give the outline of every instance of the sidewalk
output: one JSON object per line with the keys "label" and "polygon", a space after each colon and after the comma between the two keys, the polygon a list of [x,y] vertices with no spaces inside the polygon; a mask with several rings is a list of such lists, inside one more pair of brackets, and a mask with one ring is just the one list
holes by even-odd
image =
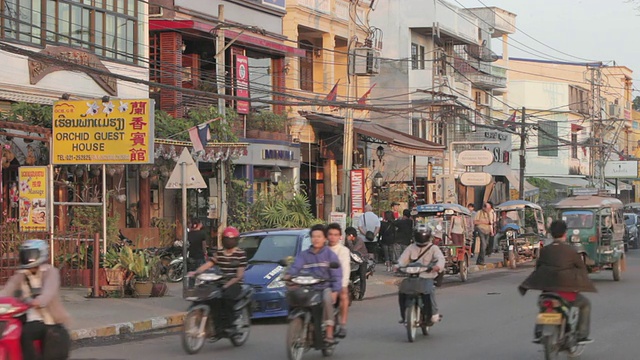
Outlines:
{"label": "sidewalk", "polygon": [[[92,299],[84,298],[87,289],[64,289],[62,294],[65,307],[72,317],[70,327],[72,340],[77,340],[101,337],[106,337],[165,328],[182,324],[184,312],[190,303],[182,299],[182,283],[169,284],[169,293],[161,298],[138,299],[134,298],[121,298]],[[378,265],[375,274],[368,280],[365,300],[397,293],[397,284],[403,279],[385,271],[384,265]],[[480,267],[473,264],[470,268],[470,274],[502,267],[501,258],[494,256],[486,258],[487,264]]]}

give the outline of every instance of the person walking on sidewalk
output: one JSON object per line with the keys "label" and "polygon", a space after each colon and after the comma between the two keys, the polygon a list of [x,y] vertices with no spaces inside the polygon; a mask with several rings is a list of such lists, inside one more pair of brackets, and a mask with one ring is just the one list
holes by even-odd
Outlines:
{"label": "person walking on sidewalk", "polygon": [[394,223],[397,229],[396,234],[396,241],[398,250],[396,254],[402,254],[405,250],[411,243],[413,235],[414,222],[411,218],[411,211],[408,209],[403,210],[403,214],[402,218],[395,221]]}
{"label": "person walking on sidewalk", "polygon": [[384,220],[381,225],[381,231],[380,229],[381,236],[380,243],[381,243],[385,259],[385,263],[387,268],[387,272],[390,272],[392,270],[392,266],[397,262],[398,255],[396,252],[396,228],[394,222],[394,215],[392,211],[387,211],[384,215]]}
{"label": "person walking on sidewalk", "polygon": [[381,224],[377,215],[373,211],[373,207],[368,203],[365,207],[365,211],[359,219],[358,225],[359,235],[363,240],[370,241],[374,241],[379,232]]}
{"label": "person walking on sidewalk", "polygon": [[476,265],[485,265],[485,252],[487,249],[488,240],[491,235],[492,237],[493,228],[491,210],[491,206],[489,203],[485,203],[482,210],[478,211],[475,217],[474,223],[478,231],[478,236],[480,240],[480,245]]}
{"label": "person walking on sidewalk", "polygon": [[393,214],[394,220],[396,220],[400,218],[400,214],[399,210],[400,208],[400,204],[396,202],[392,202],[391,205],[392,210],[391,210]]}
{"label": "person walking on sidewalk", "polygon": [[[44,358],[54,357],[68,358],[71,343],[69,334],[63,325],[68,322],[69,316],[62,304],[60,293],[60,277],[59,270],[48,264],[49,248],[47,242],[40,240],[28,240],[19,247],[20,269],[11,277],[0,292],[0,296],[7,297],[17,296],[21,301],[28,302],[31,306],[26,315],[22,330],[22,336],[20,341],[22,350],[22,359],[27,360],[35,360],[41,358],[34,347],[34,341],[39,340],[43,341],[42,353]],[[57,341],[54,345],[52,341],[46,341],[46,337],[53,333]]]}
{"label": "person walking on sidewalk", "polygon": [[449,229],[450,239],[455,246],[463,246],[465,242],[465,229],[466,225],[464,219],[456,213],[450,217],[450,227]]}
{"label": "person walking on sidewalk", "polygon": [[471,214],[471,216],[467,218],[468,223],[467,225],[469,229],[472,229],[472,234],[471,253],[471,257],[475,257],[474,256],[476,252],[475,250],[476,246],[476,238],[477,230],[474,221],[476,215],[475,206],[473,203],[468,203],[467,207]]}
{"label": "person walking on sidewalk", "polygon": [[205,263],[206,259],[207,251],[206,242],[207,238],[205,232],[201,229],[203,229],[203,225],[199,219],[193,219],[191,227],[189,232],[187,238],[189,245],[189,257],[191,264],[192,262],[193,269],[196,269]]}

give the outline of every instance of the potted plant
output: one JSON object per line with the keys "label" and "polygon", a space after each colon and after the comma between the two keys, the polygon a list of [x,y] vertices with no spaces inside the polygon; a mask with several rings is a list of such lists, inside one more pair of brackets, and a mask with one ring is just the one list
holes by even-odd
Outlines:
{"label": "potted plant", "polygon": [[151,277],[151,271],[156,265],[159,259],[155,256],[148,256],[142,252],[134,253],[132,261],[129,265],[129,269],[133,275],[133,287],[135,295],[139,297],[147,297],[151,296],[153,285]]}

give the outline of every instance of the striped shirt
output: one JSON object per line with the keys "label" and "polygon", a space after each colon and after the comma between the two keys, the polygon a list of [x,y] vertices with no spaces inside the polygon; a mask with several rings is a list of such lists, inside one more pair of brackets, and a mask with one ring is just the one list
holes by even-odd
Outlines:
{"label": "striped shirt", "polygon": [[[218,250],[213,261],[219,268],[220,270],[226,278],[233,278],[236,276],[238,267],[247,267],[247,261],[246,252],[239,248],[235,248],[233,252],[229,255],[225,254],[224,250]],[[236,261],[239,264],[231,264]]]}

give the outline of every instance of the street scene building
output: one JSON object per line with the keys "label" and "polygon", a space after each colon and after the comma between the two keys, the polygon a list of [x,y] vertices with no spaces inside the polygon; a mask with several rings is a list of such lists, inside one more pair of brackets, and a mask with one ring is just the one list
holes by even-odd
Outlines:
{"label": "street scene building", "polygon": [[[0,359],[47,357],[51,336],[71,338],[72,358],[174,359],[187,353],[196,358],[247,359],[301,359],[317,349],[324,357],[381,358],[425,357],[425,349],[406,344],[429,341],[429,357],[518,359],[566,352],[570,357],[635,359],[637,317],[630,292],[640,277],[640,99],[637,55],[628,53],[640,25],[636,18],[638,0],[620,3],[538,1],[532,6],[501,0],[80,0],[39,1],[0,0]],[[316,309],[333,307],[336,312],[320,318]],[[286,322],[254,320],[286,317]],[[608,346],[589,346],[594,338]],[[220,345],[225,337],[235,346]]]}

